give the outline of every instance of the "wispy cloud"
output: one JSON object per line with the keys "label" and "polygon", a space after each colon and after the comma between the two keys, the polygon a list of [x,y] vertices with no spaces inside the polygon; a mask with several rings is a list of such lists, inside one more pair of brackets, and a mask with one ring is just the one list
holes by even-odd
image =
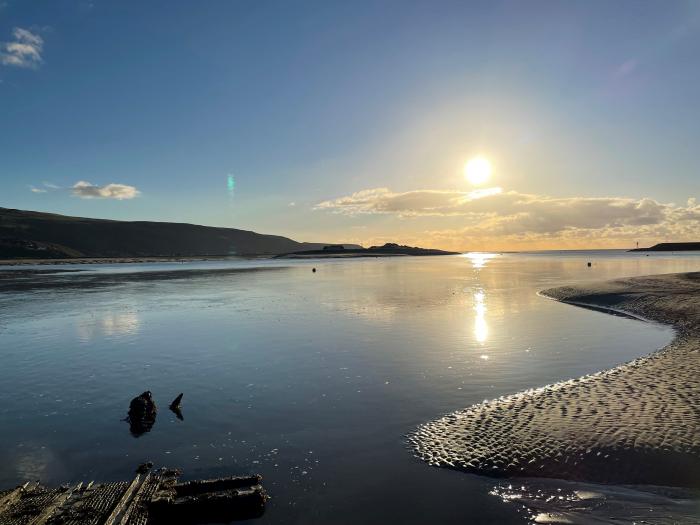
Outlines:
{"label": "wispy cloud", "polygon": [[38,194],[57,192],[69,192],[80,198],[87,199],[106,199],[125,200],[132,199],[140,195],[140,191],[136,187],[128,185],[113,183],[102,186],[97,185],[84,181],[79,181],[70,187],[64,187],[48,182],[43,182],[41,186],[29,186],[30,192]]}
{"label": "wispy cloud", "polygon": [[4,65],[27,68],[37,68],[42,62],[43,41],[42,37],[26,29],[15,27],[13,30],[13,40],[9,42],[5,42],[0,45],[0,62]]}
{"label": "wispy cloud", "polygon": [[497,188],[475,192],[424,190],[396,193],[386,188],[375,188],[319,203],[314,209],[349,215],[372,214],[392,214],[403,218],[420,217],[445,217],[462,218],[464,226],[442,230],[438,229],[425,232],[426,237],[443,246],[464,247],[475,239],[508,241],[517,243],[547,240],[603,239],[612,242],[623,239],[660,238],[687,239],[700,236],[700,207],[694,199],[689,199],[685,206],[659,202],[650,198],[637,199],[613,197],[596,198],[588,197],[573,197],[563,198],[514,192],[500,192]]}
{"label": "wispy cloud", "polygon": [[103,199],[109,199],[124,200],[136,198],[140,193],[134,186],[113,183],[102,186],[95,185],[85,181],[80,181],[73,185],[72,190],[73,195],[86,199],[98,198]]}
{"label": "wispy cloud", "polygon": [[614,77],[619,79],[624,78],[629,76],[635,72],[639,66],[639,61],[636,59],[629,59],[617,66],[614,72]]}
{"label": "wispy cloud", "polygon": [[49,182],[44,182],[39,186],[30,185],[29,188],[32,193],[40,194],[63,189],[59,186]]}

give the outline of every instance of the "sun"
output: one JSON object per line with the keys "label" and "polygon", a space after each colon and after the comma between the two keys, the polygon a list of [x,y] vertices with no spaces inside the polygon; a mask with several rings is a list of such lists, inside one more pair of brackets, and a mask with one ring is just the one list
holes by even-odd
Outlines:
{"label": "sun", "polygon": [[492,169],[490,161],[484,157],[479,156],[471,159],[465,164],[464,173],[466,178],[472,185],[481,185],[488,181],[490,177]]}

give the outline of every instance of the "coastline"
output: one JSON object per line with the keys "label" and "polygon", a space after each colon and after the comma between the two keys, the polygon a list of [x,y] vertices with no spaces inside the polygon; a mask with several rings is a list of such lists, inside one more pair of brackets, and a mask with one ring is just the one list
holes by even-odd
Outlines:
{"label": "coastline", "polygon": [[606,371],[506,396],[457,411],[420,426],[408,439],[418,457],[433,465],[500,477],[545,477],[596,482],[646,484],[700,487],[700,272],[632,278],[545,290],[542,295],[572,305],[625,314],[649,321],[672,325],[677,334],[667,346],[648,355]]}
{"label": "coastline", "polygon": [[284,254],[273,257],[276,259],[340,259],[363,258],[374,258],[397,257],[403,257],[410,256],[409,254],[393,253],[345,253],[317,254],[318,253],[311,254],[296,253],[292,254]]}
{"label": "coastline", "polygon": [[130,257],[81,257],[56,259],[52,258],[38,259],[0,259],[0,266],[48,265],[57,265],[70,264],[74,265],[93,264],[126,264],[164,262],[187,262],[238,259],[243,258],[269,258],[272,256],[264,256],[254,257],[223,255],[221,256],[182,256],[180,257],[172,256]]}

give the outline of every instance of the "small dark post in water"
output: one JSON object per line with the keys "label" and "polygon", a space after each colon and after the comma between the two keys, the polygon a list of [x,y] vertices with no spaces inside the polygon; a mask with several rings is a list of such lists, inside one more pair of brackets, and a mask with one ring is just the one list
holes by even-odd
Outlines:
{"label": "small dark post in water", "polygon": [[312,272],[315,273],[316,273],[316,268],[314,268],[316,267],[312,268]]}
{"label": "small dark post in water", "polygon": [[183,393],[180,393],[173,401],[170,405],[170,409],[180,408],[181,404],[181,401],[183,397]]}
{"label": "small dark post in water", "polygon": [[179,420],[184,420],[181,409],[181,401],[184,393],[180,393],[173,401],[168,408],[176,415]]}
{"label": "small dark post in water", "polygon": [[587,264],[588,267],[591,267],[592,265],[591,261],[590,263],[589,261]]}

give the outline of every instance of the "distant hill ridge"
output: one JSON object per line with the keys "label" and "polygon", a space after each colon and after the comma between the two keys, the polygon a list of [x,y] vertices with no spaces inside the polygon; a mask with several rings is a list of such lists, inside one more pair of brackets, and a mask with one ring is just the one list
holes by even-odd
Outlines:
{"label": "distant hill ridge", "polygon": [[637,248],[629,251],[660,251],[664,252],[671,251],[700,251],[700,242],[670,242],[666,243],[660,243],[650,247],[646,248]]}
{"label": "distant hill ridge", "polygon": [[[121,257],[221,256],[226,255],[273,255],[291,252],[323,249],[326,243],[312,243],[298,242],[282,236],[260,234],[255,232],[231,228],[213,227],[181,223],[141,221],[123,221],[75,217],[49,213],[0,208],[0,259],[27,258]],[[350,248],[361,248],[357,245],[344,245]]]}

